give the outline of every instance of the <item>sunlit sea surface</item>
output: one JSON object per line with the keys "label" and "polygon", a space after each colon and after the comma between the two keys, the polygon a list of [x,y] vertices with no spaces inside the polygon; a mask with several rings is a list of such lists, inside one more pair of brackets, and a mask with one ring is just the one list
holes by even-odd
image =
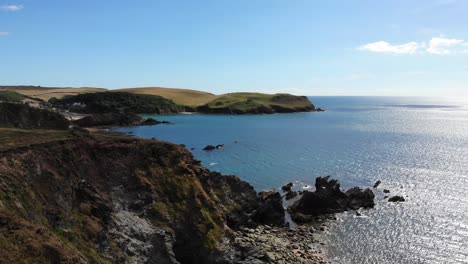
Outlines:
{"label": "sunlit sea surface", "polygon": [[[175,125],[163,125],[117,129],[144,138],[156,138],[186,145],[206,167],[227,174],[234,174],[249,182],[258,190],[277,188],[291,181],[296,181],[299,186],[313,185],[316,176],[329,175],[340,180],[344,188],[355,186],[370,187],[379,179],[383,182],[375,192],[378,200],[375,209],[362,211],[363,217],[356,217],[354,212],[339,214],[322,235],[327,254],[335,263],[468,263],[468,101],[426,98],[364,97],[309,97],[316,105],[328,111],[321,113],[308,113],[238,116],[216,115],[187,115],[155,116],[156,119],[172,121]],[[384,200],[382,191],[385,187],[391,191],[390,195],[403,195],[407,201],[399,204],[389,203]],[[226,144],[223,149],[207,152],[201,149],[208,144]]]}

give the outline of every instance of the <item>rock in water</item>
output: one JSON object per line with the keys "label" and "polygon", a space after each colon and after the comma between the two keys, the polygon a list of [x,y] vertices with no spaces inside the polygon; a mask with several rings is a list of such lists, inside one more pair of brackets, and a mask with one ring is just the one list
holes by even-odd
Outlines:
{"label": "rock in water", "polygon": [[381,183],[381,181],[379,180],[374,184],[373,188],[377,188]]}
{"label": "rock in water", "polygon": [[291,183],[286,184],[286,185],[281,187],[282,190],[286,192],[290,191],[293,185],[293,183],[289,182]]}
{"label": "rock in water", "polygon": [[348,209],[371,208],[375,205],[374,200],[374,195],[371,189],[367,189],[363,190],[357,187],[352,188],[345,192],[340,190],[340,185],[337,180],[330,180],[330,176],[325,177],[320,177],[316,178],[316,191],[314,192],[305,191],[300,199],[292,204],[288,209],[294,219],[305,220],[311,218],[303,216],[315,216],[324,214],[328,214],[346,211]]}
{"label": "rock in water", "polygon": [[216,147],[212,145],[207,145],[207,146],[203,148],[203,150],[210,151],[216,149]]}
{"label": "rock in water", "polygon": [[401,196],[395,195],[397,196],[393,196],[388,199],[389,202],[403,202],[406,200]]}

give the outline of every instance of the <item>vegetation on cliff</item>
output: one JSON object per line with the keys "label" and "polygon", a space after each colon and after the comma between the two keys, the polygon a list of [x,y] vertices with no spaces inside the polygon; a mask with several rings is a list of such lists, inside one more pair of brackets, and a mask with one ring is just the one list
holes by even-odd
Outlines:
{"label": "vegetation on cliff", "polygon": [[156,95],[150,95],[134,94],[122,92],[101,92],[95,93],[82,94],[74,96],[68,96],[61,99],[52,98],[49,101],[52,105],[69,110],[73,112],[84,113],[100,113],[121,112],[144,113],[154,113],[158,114],[177,113],[182,111],[185,109],[172,101]]}
{"label": "vegetation on cliff", "polygon": [[52,129],[68,129],[70,122],[61,115],[57,113],[42,109],[33,108],[23,104],[11,103],[0,103],[0,127],[19,128],[29,128]]}
{"label": "vegetation on cliff", "polygon": [[16,92],[12,91],[5,90],[5,91],[0,90],[0,102],[11,102],[18,103],[22,101],[22,100],[26,98],[25,96]]}

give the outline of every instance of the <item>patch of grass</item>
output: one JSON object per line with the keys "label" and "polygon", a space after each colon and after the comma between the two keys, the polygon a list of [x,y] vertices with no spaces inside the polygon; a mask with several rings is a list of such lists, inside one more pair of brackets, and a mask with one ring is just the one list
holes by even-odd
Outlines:
{"label": "patch of grass", "polygon": [[75,137],[71,132],[67,130],[40,130],[36,129],[32,130],[25,129],[7,128],[0,128],[0,151],[4,151],[10,149],[44,143],[55,141],[71,139]]}
{"label": "patch of grass", "polygon": [[129,93],[140,94],[157,95],[172,100],[176,103],[181,105],[190,106],[197,106],[205,104],[215,99],[217,96],[213,94],[207,92],[199,91],[188,89],[166,88],[158,87],[146,87],[142,88],[132,88],[113,90],[119,92],[127,92]]}
{"label": "patch of grass", "polygon": [[7,102],[11,102],[18,103],[22,101],[22,100],[26,98],[25,96],[16,92],[7,90],[0,90],[0,101]]}

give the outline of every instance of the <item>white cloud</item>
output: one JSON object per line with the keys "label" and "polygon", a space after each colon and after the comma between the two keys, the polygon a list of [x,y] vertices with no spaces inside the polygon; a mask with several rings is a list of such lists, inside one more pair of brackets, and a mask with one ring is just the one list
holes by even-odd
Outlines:
{"label": "white cloud", "polygon": [[427,51],[428,53],[441,55],[446,54],[451,54],[452,52],[449,48],[463,44],[465,42],[463,41],[464,40],[443,38],[438,37],[436,38],[432,38],[429,43],[429,47],[428,47]]}
{"label": "white cloud", "polygon": [[4,6],[0,6],[0,10],[9,11],[18,11],[24,8],[23,7],[22,5],[2,5]]}
{"label": "white cloud", "polygon": [[363,50],[372,52],[383,53],[405,54],[426,53],[438,55],[459,54],[467,53],[468,49],[462,47],[468,47],[468,43],[463,40],[459,39],[453,39],[441,37],[433,37],[428,43],[424,42],[411,42],[399,45],[393,45],[385,41],[380,41],[366,44],[358,47],[357,50]]}
{"label": "white cloud", "polygon": [[358,47],[359,50],[365,50],[373,52],[384,53],[406,54],[413,54],[417,52],[423,45],[416,42],[411,42],[399,45],[393,45],[387,42],[383,41],[379,41],[377,42],[369,43],[362,46]]}
{"label": "white cloud", "polygon": [[0,32],[0,36],[4,36],[9,35],[9,32]]}

